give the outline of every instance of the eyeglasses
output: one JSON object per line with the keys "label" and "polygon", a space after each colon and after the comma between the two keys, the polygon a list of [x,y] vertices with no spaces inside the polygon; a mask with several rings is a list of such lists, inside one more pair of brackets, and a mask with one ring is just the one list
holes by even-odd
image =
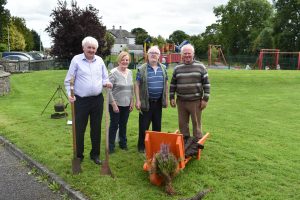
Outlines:
{"label": "eyeglasses", "polygon": [[159,53],[157,52],[150,52],[147,54],[155,55],[159,55]]}

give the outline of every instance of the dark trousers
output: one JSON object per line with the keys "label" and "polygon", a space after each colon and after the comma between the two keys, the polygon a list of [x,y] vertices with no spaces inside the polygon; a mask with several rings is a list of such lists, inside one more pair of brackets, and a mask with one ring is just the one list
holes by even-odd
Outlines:
{"label": "dark trousers", "polygon": [[159,100],[155,101],[149,101],[150,106],[149,111],[141,111],[139,114],[139,131],[138,146],[138,150],[144,150],[145,148],[144,139],[145,141],[145,131],[148,130],[149,130],[150,124],[151,122],[152,124],[152,131],[161,131],[162,111],[162,103],[160,98]]}
{"label": "dark trousers", "polygon": [[119,143],[119,147],[123,149],[126,148],[127,148],[127,135],[126,137],[127,124],[129,116],[130,111],[129,110],[129,106],[124,107],[120,106],[118,106],[119,110],[118,114],[113,111],[113,108],[110,104],[109,107],[110,119],[109,136],[109,150],[112,151],[114,150],[115,146],[115,142],[117,130],[119,129],[119,139],[120,139]]}
{"label": "dark trousers", "polygon": [[87,124],[90,117],[90,136],[92,147],[90,153],[90,157],[99,157],[100,153],[101,128],[101,124],[103,112],[103,103],[104,99],[102,94],[96,96],[87,97],[83,97],[76,96],[75,107],[75,119],[76,137],[77,153],[77,157],[82,158],[84,157],[83,152],[84,154],[84,137]]}

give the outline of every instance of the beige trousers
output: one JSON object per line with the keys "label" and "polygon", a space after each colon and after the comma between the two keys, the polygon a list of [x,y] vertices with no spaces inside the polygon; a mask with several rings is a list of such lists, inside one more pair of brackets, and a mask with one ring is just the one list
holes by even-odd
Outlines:
{"label": "beige trousers", "polygon": [[200,108],[201,106],[201,100],[189,101],[184,101],[177,99],[178,118],[180,131],[183,135],[184,136],[190,136],[189,123],[190,116],[191,117],[193,129],[193,136],[199,138],[203,137],[202,136],[202,132],[201,117],[202,112]]}

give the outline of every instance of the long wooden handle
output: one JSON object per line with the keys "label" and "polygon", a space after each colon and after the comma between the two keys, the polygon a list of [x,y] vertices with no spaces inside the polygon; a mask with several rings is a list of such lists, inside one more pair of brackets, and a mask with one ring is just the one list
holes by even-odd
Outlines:
{"label": "long wooden handle", "polygon": [[105,147],[106,153],[105,151],[106,155],[107,158],[106,158],[108,161],[109,149],[109,89],[106,90],[106,95],[105,110],[105,122],[106,138],[106,149]]}
{"label": "long wooden handle", "polygon": [[[71,106],[72,118],[72,127],[73,143],[73,153],[75,159],[77,157],[76,136],[75,115],[75,109],[74,102],[71,102]],[[70,85],[71,97],[74,98],[74,77],[72,77],[70,81]]]}

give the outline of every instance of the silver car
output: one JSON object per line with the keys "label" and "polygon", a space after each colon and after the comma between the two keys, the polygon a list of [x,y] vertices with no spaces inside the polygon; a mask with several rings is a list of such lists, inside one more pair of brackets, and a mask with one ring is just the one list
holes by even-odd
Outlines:
{"label": "silver car", "polygon": [[9,55],[4,57],[1,59],[8,61],[29,61],[31,60],[27,57],[22,55]]}

